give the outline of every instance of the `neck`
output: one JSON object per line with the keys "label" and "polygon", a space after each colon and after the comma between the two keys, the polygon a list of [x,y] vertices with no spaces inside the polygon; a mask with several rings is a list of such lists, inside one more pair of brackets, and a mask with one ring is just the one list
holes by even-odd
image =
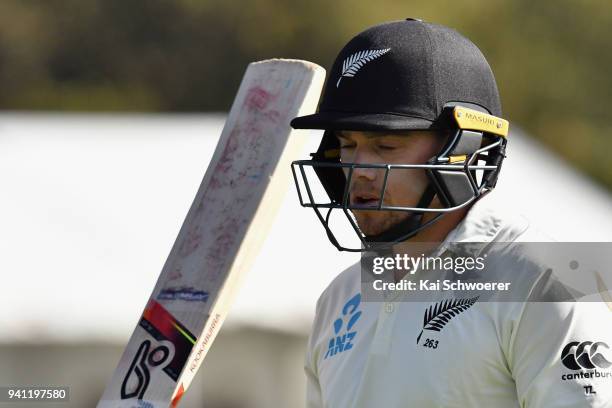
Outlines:
{"label": "neck", "polygon": [[[409,248],[414,248],[414,245],[418,243],[418,247],[429,248],[432,250],[436,248],[458,224],[462,221],[473,204],[472,204],[458,210],[447,213],[437,221],[411,238],[393,246],[393,252],[402,254],[412,252]],[[436,216],[436,213],[428,212],[423,217],[422,223],[426,223]],[[419,244],[426,244],[425,246]]]}
{"label": "neck", "polygon": [[[392,247],[395,254],[406,254],[410,256],[419,256],[422,254],[427,255],[434,251],[447,236],[465,217],[471,206],[470,206],[448,213],[428,227],[421,231],[413,237],[403,242],[397,244]],[[437,214],[428,212],[424,215],[422,223],[424,223],[432,219]],[[395,271],[394,278],[396,282],[402,279],[405,273],[404,271]]]}

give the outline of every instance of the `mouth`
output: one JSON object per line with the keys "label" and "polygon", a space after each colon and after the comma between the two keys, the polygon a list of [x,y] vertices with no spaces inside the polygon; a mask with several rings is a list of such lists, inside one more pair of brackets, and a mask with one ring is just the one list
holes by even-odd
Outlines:
{"label": "mouth", "polygon": [[356,193],[351,195],[351,199],[350,202],[352,206],[366,207],[370,207],[377,208],[379,204],[380,200],[378,195],[371,194],[367,193]]}

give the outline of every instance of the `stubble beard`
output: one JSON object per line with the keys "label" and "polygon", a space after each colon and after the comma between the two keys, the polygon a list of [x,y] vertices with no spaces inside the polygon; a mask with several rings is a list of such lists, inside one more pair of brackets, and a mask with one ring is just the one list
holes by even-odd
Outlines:
{"label": "stubble beard", "polygon": [[360,230],[367,236],[371,236],[378,235],[386,231],[392,227],[405,220],[411,215],[401,211],[384,211],[352,210]]}

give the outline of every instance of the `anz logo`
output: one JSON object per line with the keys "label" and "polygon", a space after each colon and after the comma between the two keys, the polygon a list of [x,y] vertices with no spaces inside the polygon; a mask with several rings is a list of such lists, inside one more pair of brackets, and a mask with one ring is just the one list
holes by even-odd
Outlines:
{"label": "anz logo", "polygon": [[352,349],[354,340],[357,332],[353,330],[362,313],[359,309],[362,294],[358,293],[347,301],[342,308],[340,316],[333,323],[334,336],[329,341],[327,351],[324,358],[332,357],[339,353]]}

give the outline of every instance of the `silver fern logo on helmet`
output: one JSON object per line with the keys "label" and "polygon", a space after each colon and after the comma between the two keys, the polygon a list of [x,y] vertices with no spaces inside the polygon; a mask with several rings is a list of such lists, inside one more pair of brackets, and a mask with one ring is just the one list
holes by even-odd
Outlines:
{"label": "silver fern logo on helmet", "polygon": [[374,60],[380,57],[390,51],[390,47],[385,49],[373,50],[364,50],[353,54],[348,57],[343,61],[342,70],[341,74],[336,85],[337,89],[343,77],[354,77],[363,66],[369,62]]}

